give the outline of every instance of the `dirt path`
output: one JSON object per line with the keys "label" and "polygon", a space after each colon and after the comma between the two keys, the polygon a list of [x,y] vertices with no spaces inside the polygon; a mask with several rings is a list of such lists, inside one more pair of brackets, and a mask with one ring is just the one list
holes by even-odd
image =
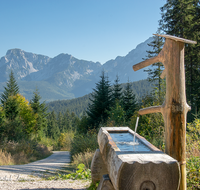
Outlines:
{"label": "dirt path", "polygon": [[23,190],[28,189],[40,190],[47,189],[54,189],[58,190],[60,189],[64,190],[64,189],[68,190],[77,189],[85,189],[85,186],[89,184],[89,182],[67,180],[41,181],[45,174],[48,173],[52,173],[56,172],[60,169],[65,165],[70,162],[70,156],[69,152],[65,151],[53,151],[52,155],[45,159],[41,160],[31,163],[23,165],[4,166],[0,166],[0,189],[9,190],[15,190],[19,189]]}

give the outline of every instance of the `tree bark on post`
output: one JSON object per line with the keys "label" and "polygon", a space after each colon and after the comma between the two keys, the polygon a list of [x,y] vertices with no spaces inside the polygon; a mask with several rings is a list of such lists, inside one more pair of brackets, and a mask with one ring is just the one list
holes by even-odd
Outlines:
{"label": "tree bark on post", "polygon": [[156,62],[162,62],[165,68],[162,77],[166,76],[166,97],[164,102],[162,106],[157,106],[146,108],[139,110],[139,114],[141,115],[158,112],[162,113],[164,119],[165,129],[165,152],[169,155],[178,161],[180,165],[181,177],[179,190],[187,190],[186,177],[186,121],[187,113],[190,109],[186,101],[185,79],[184,56],[184,43],[196,44],[196,42],[168,35],[157,35],[166,38],[164,46],[161,52],[157,56],[150,59],[137,64],[133,66],[134,71],[135,71],[150,65]]}

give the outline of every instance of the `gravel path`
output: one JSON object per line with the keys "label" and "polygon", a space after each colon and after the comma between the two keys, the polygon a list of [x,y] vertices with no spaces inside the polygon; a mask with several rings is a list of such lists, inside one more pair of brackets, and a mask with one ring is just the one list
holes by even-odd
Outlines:
{"label": "gravel path", "polygon": [[45,159],[41,160],[31,163],[23,165],[4,166],[0,166],[0,189],[5,190],[23,190],[27,189],[38,190],[49,189],[60,190],[70,190],[77,189],[84,190],[86,186],[88,186],[90,182],[89,181],[69,180],[57,180],[47,181],[40,178],[45,176],[43,175],[54,173],[58,171],[62,167],[68,163],[70,162],[70,156],[69,152],[65,151],[53,151],[52,155]]}

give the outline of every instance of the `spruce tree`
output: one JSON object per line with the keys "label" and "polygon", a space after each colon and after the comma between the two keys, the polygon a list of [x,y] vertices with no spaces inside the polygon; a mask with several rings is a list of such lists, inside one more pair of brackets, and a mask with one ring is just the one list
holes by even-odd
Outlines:
{"label": "spruce tree", "polygon": [[35,128],[36,131],[39,131],[45,128],[47,124],[47,122],[46,118],[48,114],[47,113],[47,108],[45,102],[40,103],[41,97],[39,94],[39,92],[37,88],[36,89],[33,93],[33,96],[31,100],[30,99],[30,104],[32,108],[34,113],[37,114],[37,122]]}
{"label": "spruce tree", "polygon": [[11,72],[9,76],[9,79],[6,84],[6,87],[4,87],[4,91],[1,95],[1,101],[3,107],[4,105],[7,100],[9,96],[14,96],[18,94],[19,92],[19,88],[17,83],[15,79],[13,71],[11,69]]}
{"label": "spruce tree", "polygon": [[93,128],[98,128],[100,123],[104,123],[107,121],[108,117],[107,109],[109,111],[112,103],[112,97],[110,85],[108,79],[109,78],[105,76],[105,72],[103,71],[102,70],[102,75],[99,77],[101,78],[99,82],[97,84],[96,82],[96,87],[97,88],[93,89],[92,98],[90,98],[91,104],[89,104],[87,112],[90,126],[93,130]]}
{"label": "spruce tree", "polygon": [[126,121],[129,121],[131,117],[131,115],[132,117],[134,113],[137,108],[136,98],[135,97],[135,93],[134,95],[131,89],[131,85],[129,81],[128,80],[128,84],[127,82],[124,92],[123,90],[123,96],[122,100],[123,104],[122,105],[123,109],[125,112],[125,117]]}
{"label": "spruce tree", "polygon": [[120,84],[119,83],[120,79],[119,81],[119,77],[117,74],[114,85],[113,86],[113,96],[112,94],[113,98],[113,102],[117,101],[116,100],[120,101],[122,96],[122,88]]}
{"label": "spruce tree", "polygon": [[54,111],[52,111],[48,116],[48,121],[47,125],[48,137],[52,138],[56,140],[57,140],[60,135],[60,133],[59,126],[57,124],[56,119],[57,121],[56,115]]}

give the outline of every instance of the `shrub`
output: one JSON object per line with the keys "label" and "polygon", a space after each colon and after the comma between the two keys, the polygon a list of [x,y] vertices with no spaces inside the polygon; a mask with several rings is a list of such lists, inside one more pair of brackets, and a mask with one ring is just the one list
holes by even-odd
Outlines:
{"label": "shrub", "polygon": [[192,189],[190,190],[196,189],[200,189],[200,158],[198,157],[193,156],[187,159],[187,185],[189,190]]}
{"label": "shrub", "polygon": [[92,152],[89,150],[85,151],[87,152],[81,153],[74,155],[72,159],[73,159],[73,163],[72,164],[77,166],[82,163],[84,164],[87,169],[89,169],[91,165],[92,160],[94,155],[94,152]]}
{"label": "shrub", "polygon": [[73,141],[74,136],[74,132],[70,131],[72,132],[65,133],[61,133],[58,139],[58,149],[63,150],[65,150],[70,151],[71,143],[72,139]]}
{"label": "shrub", "polygon": [[81,163],[81,165],[80,163],[77,167],[77,169],[75,173],[67,174],[59,174],[56,176],[54,176],[47,178],[48,180],[63,179],[69,179],[78,180],[76,179],[86,180],[91,179],[91,171],[90,169],[86,169],[85,165]]}
{"label": "shrub", "polygon": [[95,151],[98,147],[97,138],[97,134],[95,133],[88,133],[85,135],[76,134],[71,143],[71,155],[72,161],[74,156],[80,154],[80,153],[84,153],[89,151],[91,152]]}
{"label": "shrub", "polygon": [[187,154],[187,181],[188,189],[200,189],[200,119],[196,118],[195,119],[192,123],[188,123],[187,128],[187,134],[186,132],[187,138],[186,137],[187,142],[187,148],[186,146]]}

